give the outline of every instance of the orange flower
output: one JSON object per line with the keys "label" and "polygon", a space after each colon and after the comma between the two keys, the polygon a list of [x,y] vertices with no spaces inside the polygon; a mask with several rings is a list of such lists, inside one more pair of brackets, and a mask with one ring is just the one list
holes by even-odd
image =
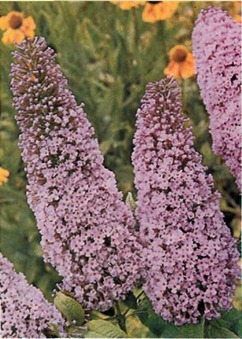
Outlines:
{"label": "orange flower", "polygon": [[8,181],[9,171],[1,167],[0,168],[0,186],[4,183]]}
{"label": "orange flower", "polygon": [[142,14],[142,17],[143,21],[153,23],[157,21],[168,19],[172,17],[172,16],[176,10],[179,4],[179,2],[175,2],[151,1],[147,1],[146,4],[145,8]]}
{"label": "orange flower", "polygon": [[0,17],[0,29],[5,31],[2,38],[2,43],[7,44],[19,43],[26,37],[30,37],[32,40],[34,37],[34,31],[36,27],[35,23],[32,17],[30,16],[29,15],[26,19],[21,12],[15,11],[11,11],[5,16]]}
{"label": "orange flower", "polygon": [[144,5],[145,1],[114,1],[116,0],[112,1],[111,2],[116,5],[123,10],[128,10],[132,8],[135,8],[141,5]]}
{"label": "orange flower", "polygon": [[194,75],[195,73],[195,63],[194,56],[188,50],[185,46],[181,45],[177,45],[171,49],[169,53],[170,61],[168,65],[165,69],[164,74],[173,76],[176,78],[181,78],[186,79]]}
{"label": "orange flower", "polygon": [[235,15],[233,18],[235,22],[239,23],[240,25],[242,23],[242,19],[241,15]]}

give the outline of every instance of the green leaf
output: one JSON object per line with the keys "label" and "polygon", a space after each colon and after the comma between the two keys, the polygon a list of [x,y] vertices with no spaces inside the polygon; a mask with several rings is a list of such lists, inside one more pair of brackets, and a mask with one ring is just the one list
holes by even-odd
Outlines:
{"label": "green leaf", "polygon": [[131,292],[128,292],[124,301],[122,302],[129,308],[136,309],[138,305],[137,304],[137,300],[134,294],[130,291]]}
{"label": "green leaf", "polygon": [[85,334],[85,338],[93,338],[97,337],[106,338],[127,338],[127,334],[120,329],[120,328],[109,322],[104,320],[92,320],[87,323],[88,328],[88,332]]}
{"label": "green leaf", "polygon": [[51,336],[54,337],[59,338],[60,336],[58,329],[58,326],[56,324],[52,323],[48,323],[49,326],[51,331]]}
{"label": "green leaf", "polygon": [[77,325],[82,325],[84,321],[84,317],[85,317],[83,308],[82,307],[77,301],[63,293],[64,292],[57,292],[55,299],[54,298],[54,303],[57,308],[65,317],[68,321],[73,322]]}
{"label": "green leaf", "polygon": [[90,313],[91,316],[91,320],[101,320],[99,319],[103,320],[108,319],[110,316],[104,314],[98,311],[94,310],[93,309]]}
{"label": "green leaf", "polygon": [[167,323],[159,316],[154,312],[151,304],[147,297],[143,297],[141,301],[140,301],[137,309],[135,313],[143,324],[150,329],[151,332],[159,338],[163,330]]}
{"label": "green leaf", "polygon": [[105,336],[99,335],[101,334],[93,331],[89,331],[85,334],[85,338],[106,338],[106,336]]}
{"label": "green leaf", "polygon": [[150,302],[147,297],[144,297],[140,302],[138,308],[135,312],[135,313],[139,318],[142,323],[147,327],[148,327],[151,332],[157,337],[159,338],[167,326],[174,326],[167,322],[161,317],[157,315],[154,311]]}
{"label": "green leaf", "polygon": [[146,296],[141,301],[138,308],[135,313],[140,319],[143,324],[148,327],[150,331],[153,335],[153,337],[164,338],[203,338],[204,329],[204,325],[202,321],[198,324],[194,325],[195,324],[188,324],[181,326],[177,326],[164,320],[162,317],[157,315],[154,311],[150,302]]}
{"label": "green leaf", "polygon": [[220,327],[225,328],[230,331],[241,337],[242,322],[242,318],[241,313],[240,311],[234,308],[232,310],[228,311],[221,311],[221,317],[222,318],[211,321],[210,324],[216,326]]}
{"label": "green leaf", "polygon": [[166,337],[173,338],[204,338],[204,322],[202,321],[198,324],[188,324],[180,326],[176,326],[168,323],[162,334],[161,338],[168,338]]}
{"label": "green leaf", "polygon": [[219,327],[219,326],[213,324],[209,324],[209,325],[205,327],[205,337],[208,338],[229,338],[227,339],[234,338],[239,338],[235,333],[223,327]]}

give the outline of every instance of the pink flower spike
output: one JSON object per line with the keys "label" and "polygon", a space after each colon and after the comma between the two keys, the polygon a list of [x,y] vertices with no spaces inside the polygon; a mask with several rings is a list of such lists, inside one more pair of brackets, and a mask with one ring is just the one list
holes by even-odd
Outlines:
{"label": "pink flower spike", "polygon": [[230,18],[226,12],[219,8],[210,7],[208,10],[201,10],[194,29],[192,35],[193,48],[197,71],[197,79],[203,100],[210,117],[210,129],[213,141],[213,149],[216,154],[222,157],[236,179],[239,190],[242,186],[241,175],[241,88],[241,26]]}
{"label": "pink flower spike", "polygon": [[180,99],[180,89],[176,80],[172,78],[167,78],[154,83],[149,83],[137,114],[137,128],[134,139],[134,150],[132,155],[137,193],[137,201],[136,216],[140,224],[141,237],[148,243],[147,248],[143,250],[143,259],[146,276],[144,290],[151,301],[155,311],[168,321],[172,321],[177,325],[188,323],[197,323],[202,315],[207,319],[220,317],[219,310],[230,308],[232,297],[235,287],[235,278],[239,276],[239,269],[238,265],[239,255],[236,244],[229,229],[224,222],[219,203],[220,195],[214,190],[212,177],[206,174],[201,157],[195,150],[193,146],[194,139],[190,127],[186,127],[187,119],[182,115]]}
{"label": "pink flower spike", "polygon": [[111,306],[113,301],[124,298],[126,293],[132,289],[139,276],[139,255],[141,247],[135,233],[135,222],[131,210],[122,200],[122,194],[118,191],[114,174],[103,166],[103,158],[94,135],[94,130],[87,118],[83,104],[78,106],[72,93],[67,88],[67,82],[55,60],[55,55],[52,49],[48,48],[44,38],[35,38],[33,42],[24,41],[15,53],[11,73],[12,80],[11,85],[17,114],[16,118],[21,132],[20,143],[28,177],[28,201],[35,215],[42,238],[41,242],[45,260],[53,265],[63,278],[62,289],[72,292],[78,301],[88,310],[92,309],[105,310]]}

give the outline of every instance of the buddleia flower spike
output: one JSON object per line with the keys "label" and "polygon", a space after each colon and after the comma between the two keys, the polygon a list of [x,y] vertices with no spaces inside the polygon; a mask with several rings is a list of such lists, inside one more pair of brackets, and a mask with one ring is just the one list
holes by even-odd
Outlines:
{"label": "buddleia flower spike", "polygon": [[214,190],[212,175],[206,175],[206,169],[202,164],[201,156],[193,147],[194,138],[192,134],[191,127],[187,127],[188,120],[182,114],[180,101],[181,97],[180,89],[176,80],[172,78],[166,78],[160,81],[148,84],[140,108],[137,113],[137,121],[134,142],[135,147],[132,155],[137,193],[136,216],[140,224],[141,237],[149,244],[143,251],[143,257],[146,264],[146,281],[144,285],[144,290],[151,301],[155,311],[165,319],[179,325],[187,323],[197,323],[202,315],[207,319],[220,317],[219,309],[231,309],[231,301],[235,286],[235,279],[239,274],[239,268],[237,264],[239,256],[236,246],[236,242],[223,220],[219,205],[220,194]]}
{"label": "buddleia flower spike", "polygon": [[213,141],[213,149],[216,154],[222,157],[236,179],[237,185],[241,190],[241,140],[240,136],[241,130],[241,26],[237,23],[224,11],[219,8],[210,7],[209,9],[201,11],[196,22],[192,35],[193,48],[197,71],[197,79],[203,100],[210,117],[210,129]]}
{"label": "buddleia flower spike", "polygon": [[112,301],[124,298],[126,293],[132,289],[139,276],[139,260],[140,246],[135,233],[135,223],[131,210],[122,200],[122,194],[118,191],[114,174],[103,166],[103,161],[93,129],[87,118],[83,104],[78,106],[73,95],[67,87],[67,82],[55,60],[55,53],[48,47],[44,38],[37,38],[33,41],[24,41],[15,53],[11,73],[11,85],[17,114],[16,118],[21,132],[20,139],[23,160],[27,165],[26,169],[28,180],[27,194],[29,203],[35,215],[42,238],[41,242],[45,260],[53,265],[64,279],[61,288],[74,294],[78,301],[87,309],[105,310],[112,305]]}

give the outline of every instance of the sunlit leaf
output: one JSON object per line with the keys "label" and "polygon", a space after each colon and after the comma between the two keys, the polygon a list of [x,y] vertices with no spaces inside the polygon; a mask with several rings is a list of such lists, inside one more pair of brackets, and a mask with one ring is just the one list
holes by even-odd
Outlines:
{"label": "sunlit leaf", "polygon": [[61,292],[57,292],[56,297],[55,295],[54,303],[58,310],[64,315],[66,319],[72,323],[74,322],[77,325],[81,325],[83,324],[85,315],[84,316],[84,311],[82,307],[77,301],[72,298]]}
{"label": "sunlit leaf", "polygon": [[93,320],[87,323],[88,328],[88,332],[85,335],[86,338],[93,338],[97,337],[106,338],[126,338],[128,335],[124,332],[117,326],[107,321],[103,320]]}

